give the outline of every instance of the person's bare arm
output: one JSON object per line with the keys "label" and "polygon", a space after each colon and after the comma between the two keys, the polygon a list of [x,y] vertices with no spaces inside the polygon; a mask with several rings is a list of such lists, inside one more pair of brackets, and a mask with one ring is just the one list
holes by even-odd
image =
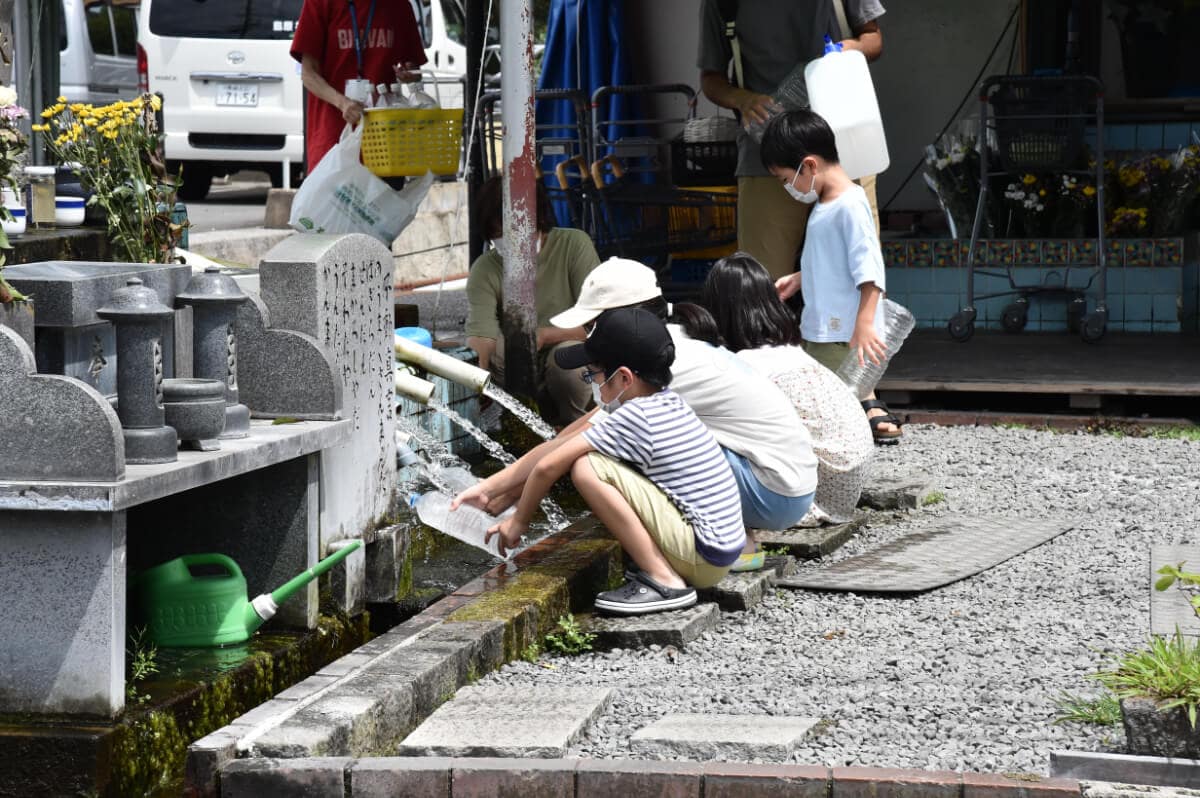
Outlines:
{"label": "person's bare arm", "polygon": [[859,27],[855,32],[855,37],[841,41],[844,50],[860,50],[869,62],[877,60],[883,53],[883,40],[881,31],[877,22],[873,20]]}
{"label": "person's bare arm", "polygon": [[560,343],[572,341],[586,341],[586,333],[582,327],[566,328],[550,327],[538,327],[536,335],[536,346],[539,351],[546,348],[554,346]]}
{"label": "person's bare arm", "polygon": [[491,338],[472,336],[468,336],[466,340],[467,347],[475,351],[478,356],[478,367],[485,370],[490,370],[490,362],[496,351],[497,345],[496,340]]}
{"label": "person's bare arm", "polygon": [[362,115],[363,105],[352,100],[328,83],[321,73],[321,64],[316,58],[305,53],[302,57],[301,77],[303,85],[309,92],[338,109],[347,123],[356,125]]}
{"label": "person's bare arm", "polygon": [[701,88],[706,97],[715,104],[721,107],[738,111],[741,115],[743,125],[753,122],[764,123],[768,120],[772,101],[769,96],[746,90],[732,85],[723,73],[712,71],[701,71]]}

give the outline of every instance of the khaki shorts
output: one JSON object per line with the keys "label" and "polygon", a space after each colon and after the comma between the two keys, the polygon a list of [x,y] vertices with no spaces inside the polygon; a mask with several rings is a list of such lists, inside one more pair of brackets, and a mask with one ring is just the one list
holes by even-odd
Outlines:
{"label": "khaki shorts", "polygon": [[606,455],[593,451],[588,454],[589,462],[599,479],[617,489],[626,499],[673,568],[688,584],[698,588],[710,587],[718,583],[729,571],[730,566],[714,566],[696,552],[695,536],[691,526],[662,490],[648,479],[630,467]]}
{"label": "khaki shorts", "polygon": [[803,346],[804,351],[823,366],[836,373],[849,351],[848,343],[842,342],[816,342],[804,341]]}

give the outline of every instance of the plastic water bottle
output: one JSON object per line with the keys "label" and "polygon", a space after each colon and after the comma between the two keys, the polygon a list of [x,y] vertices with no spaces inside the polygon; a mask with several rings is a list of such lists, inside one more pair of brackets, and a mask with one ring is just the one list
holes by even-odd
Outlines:
{"label": "plastic water bottle", "polygon": [[[809,103],[805,71],[807,64],[802,63],[795,66],[771,95],[772,107],[767,121],[762,123],[752,122],[746,126],[747,133],[757,142],[761,143],[766,128],[772,119],[782,113],[807,107]],[[834,42],[826,35],[825,53],[841,51],[843,45]]]}
{"label": "plastic water bottle", "polygon": [[421,80],[411,84],[409,99],[411,107],[419,109],[435,109],[439,108],[438,102],[431,96],[425,92]]}
{"label": "plastic water bottle", "polygon": [[403,90],[403,84],[399,82],[391,84],[390,89],[391,107],[396,108],[403,108],[407,109],[412,107],[409,98],[405,97]]}
{"label": "plastic water bottle", "polygon": [[898,303],[885,299],[884,304],[885,328],[883,337],[887,350],[885,358],[878,364],[872,363],[869,358],[865,358],[865,365],[859,364],[859,350],[851,350],[837,371],[837,375],[847,384],[860,400],[866,399],[874,390],[890,362],[915,326],[915,319],[909,310]]}
{"label": "plastic water bottle", "polygon": [[375,108],[389,108],[394,106],[389,91],[388,85],[384,83],[380,83],[375,86],[376,94],[376,99]]}
{"label": "plastic water bottle", "polygon": [[[431,469],[436,469],[436,474],[444,486],[452,490],[455,495],[475,486],[482,480],[466,469],[458,466],[448,466],[442,467],[430,466]],[[503,511],[496,519],[501,520],[515,514],[516,509],[515,505]]]}
{"label": "plastic water bottle", "polygon": [[[501,520],[480,509],[463,504],[456,510],[450,511],[451,497],[443,493],[432,491],[419,496],[414,495],[410,501],[421,521],[427,525],[461,541],[477,547],[500,559],[506,559],[499,552],[497,544],[498,537],[493,537],[491,541],[485,543],[486,531]],[[512,555],[515,551],[510,551],[508,556]]]}

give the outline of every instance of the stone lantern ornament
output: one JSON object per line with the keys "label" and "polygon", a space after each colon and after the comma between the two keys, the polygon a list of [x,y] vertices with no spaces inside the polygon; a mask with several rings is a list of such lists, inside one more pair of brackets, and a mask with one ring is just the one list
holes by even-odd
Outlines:
{"label": "stone lantern ornament", "polygon": [[117,364],[117,413],[123,428],[125,459],[127,464],[154,464],[174,462],[177,458],[177,438],[175,429],[164,424],[163,384],[164,368],[163,340],[166,323],[173,317],[174,311],[160,302],[155,291],[145,286],[139,278],[130,278],[124,287],[113,292],[106,305],[96,311],[97,316],[112,322],[116,332]]}
{"label": "stone lantern ornament", "polygon": [[239,305],[248,299],[233,278],[221,273],[220,267],[210,265],[204,272],[193,276],[183,292],[177,296],[178,303],[193,306],[193,371],[196,378],[218,380],[225,386],[226,421],[222,439],[248,437],[250,412],[247,406],[239,402],[237,379],[237,351],[235,323]]}

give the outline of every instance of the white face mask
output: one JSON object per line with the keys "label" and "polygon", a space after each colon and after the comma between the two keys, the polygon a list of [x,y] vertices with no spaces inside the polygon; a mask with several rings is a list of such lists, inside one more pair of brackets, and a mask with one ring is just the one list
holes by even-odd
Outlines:
{"label": "white face mask", "polygon": [[597,406],[607,413],[613,413],[623,404],[621,398],[628,388],[628,386],[609,402],[604,402],[601,397],[601,387],[613,378],[611,376],[603,383],[599,383],[592,382],[591,387],[593,400]]}
{"label": "white face mask", "polygon": [[[502,259],[506,258],[508,254],[508,248],[507,243],[504,236],[490,241],[493,248]],[[542,237],[540,234],[535,237],[535,254],[540,254],[540,250],[542,241]]]}
{"label": "white face mask", "polygon": [[795,180],[801,175],[802,163],[797,169],[792,180],[783,185],[786,192],[795,200],[807,204],[813,204],[818,200],[819,196],[815,189],[815,169],[810,184],[810,189],[806,192],[802,192],[794,186]]}

